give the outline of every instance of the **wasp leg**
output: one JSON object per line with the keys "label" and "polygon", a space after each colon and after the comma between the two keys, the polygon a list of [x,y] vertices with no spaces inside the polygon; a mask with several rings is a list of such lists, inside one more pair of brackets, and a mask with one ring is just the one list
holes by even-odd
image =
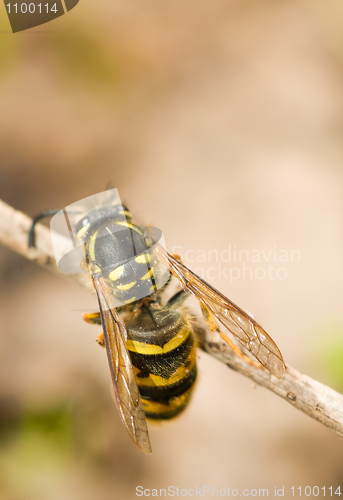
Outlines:
{"label": "wasp leg", "polygon": [[177,260],[182,263],[182,260],[180,255],[178,254],[172,254],[173,257]]}
{"label": "wasp leg", "polygon": [[41,219],[53,216],[57,214],[60,210],[61,209],[50,209],[52,210],[47,210],[41,213],[34,217],[28,235],[28,248],[35,247],[35,227],[36,225]]}
{"label": "wasp leg", "polygon": [[177,308],[181,305],[182,305],[185,300],[190,296],[190,293],[182,289],[181,290],[177,292],[168,300],[167,305],[169,307]]}
{"label": "wasp leg", "polygon": [[[96,324],[100,324],[101,326],[101,317],[99,312],[94,312],[96,313],[87,313],[83,314],[83,318],[87,323]],[[105,347],[105,342],[103,333],[100,333],[95,339],[97,343],[103,347]]]}
{"label": "wasp leg", "polygon": [[161,302],[160,295],[164,292],[171,282],[172,275],[169,271],[169,275],[168,279],[157,291],[158,294],[156,299],[154,300],[157,302]]}
{"label": "wasp leg", "polygon": [[[171,281],[172,275],[172,273],[170,272],[168,280],[164,286],[160,289],[164,291]],[[173,296],[169,299],[168,304],[179,294],[182,294],[182,292],[187,293],[185,294],[189,293],[182,289],[180,292],[178,292]],[[177,260],[182,263],[182,260],[180,255],[178,254],[173,254],[173,257]],[[184,298],[182,301],[182,303],[184,299],[185,300]],[[184,297],[187,298],[187,297],[188,296]]]}
{"label": "wasp leg", "polygon": [[232,350],[232,351],[247,363],[261,369],[264,367],[261,364],[251,359],[240,350],[229,337],[226,333],[222,332],[219,327],[214,315],[202,302],[200,302],[202,313],[205,321],[208,327],[212,333],[217,332],[219,335]]}
{"label": "wasp leg", "polygon": [[[38,222],[42,219],[56,215],[57,213],[61,211],[61,209],[52,209],[42,212],[34,217],[28,234],[28,246],[29,248],[37,246],[35,244],[35,227]],[[81,212],[74,211],[70,211],[69,209],[68,214],[77,214]]]}
{"label": "wasp leg", "polygon": [[101,319],[100,312],[95,312],[93,313],[87,313],[83,314],[83,320],[87,322],[87,323],[96,324],[100,324],[101,326]]}
{"label": "wasp leg", "polygon": [[105,341],[103,332],[102,332],[95,338],[97,339],[95,339],[98,344],[103,347],[105,347]]}

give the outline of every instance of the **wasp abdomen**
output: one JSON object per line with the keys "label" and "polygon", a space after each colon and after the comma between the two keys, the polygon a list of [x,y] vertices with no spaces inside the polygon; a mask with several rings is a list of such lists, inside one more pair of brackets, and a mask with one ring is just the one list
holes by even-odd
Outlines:
{"label": "wasp abdomen", "polygon": [[197,371],[196,366],[196,344],[192,328],[189,322],[180,312],[171,310],[155,311],[149,308],[149,312],[141,312],[138,321],[134,320],[128,327],[128,338],[127,345],[134,368],[146,417],[157,420],[168,419],[172,418],[181,412],[186,406],[190,398],[196,378]]}

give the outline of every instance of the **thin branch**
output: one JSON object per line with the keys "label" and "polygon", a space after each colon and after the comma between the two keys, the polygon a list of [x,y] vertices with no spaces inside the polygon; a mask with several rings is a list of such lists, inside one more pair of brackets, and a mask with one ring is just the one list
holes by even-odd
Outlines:
{"label": "thin branch", "polygon": [[[284,377],[280,381],[264,369],[260,369],[247,363],[235,354],[231,350],[220,338],[216,339],[207,338],[202,347],[204,351],[215,357],[229,367],[250,378],[256,383],[272,391],[309,416],[320,422],[337,433],[339,437],[343,437],[343,396],[332,389],[288,366]],[[87,287],[83,274],[63,274],[57,267],[53,251],[49,229],[38,223],[36,227],[36,248],[27,248],[28,234],[32,221],[28,216],[14,209],[0,200],[0,243],[18,253],[57,274],[77,283],[83,287]]]}
{"label": "thin branch", "polygon": [[76,282],[81,286],[85,286],[84,274],[69,274],[61,272],[57,267],[51,240],[50,230],[41,224],[36,224],[36,247],[28,248],[28,233],[32,223],[32,219],[23,213],[12,208],[12,207],[0,200],[0,244],[22,255],[28,259],[69,280]]}
{"label": "thin branch", "polygon": [[287,364],[284,377],[280,380],[273,376],[268,371],[249,364],[239,357],[219,338],[213,342],[209,340],[204,342],[203,350],[215,357],[232,369],[250,378],[256,383],[270,390],[287,401],[292,405],[314,419],[320,422],[337,433],[339,437],[343,438],[343,396],[329,387],[300,372]]}

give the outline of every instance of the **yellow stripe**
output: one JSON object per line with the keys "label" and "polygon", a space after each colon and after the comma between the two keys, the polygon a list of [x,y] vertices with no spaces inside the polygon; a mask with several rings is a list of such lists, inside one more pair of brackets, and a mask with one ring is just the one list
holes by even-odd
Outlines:
{"label": "yellow stripe", "polygon": [[138,227],[126,221],[127,222],[121,221],[123,222],[117,222],[116,224],[120,225],[124,227],[127,227],[134,230],[135,231],[139,234],[142,235],[143,233]]}
{"label": "yellow stripe", "polygon": [[152,355],[159,354],[163,354],[168,352],[176,348],[189,336],[190,332],[189,326],[187,325],[182,327],[176,335],[162,347],[152,344],[145,343],[133,340],[127,340],[127,347],[129,351],[137,352],[139,354]]}
{"label": "yellow stripe", "polygon": [[128,304],[134,301],[135,299],[136,301],[136,297],[135,296],[127,300],[122,301],[126,304]]}
{"label": "yellow stripe", "polygon": [[135,258],[135,262],[145,264],[151,262],[151,255],[147,253],[145,253],[140,255]]}
{"label": "yellow stripe", "polygon": [[122,276],[124,270],[124,266],[120,266],[110,272],[108,276],[110,280],[114,281],[121,277],[121,274]]}
{"label": "yellow stripe", "polygon": [[130,289],[131,288],[136,284],[136,280],[135,282],[133,282],[123,285],[119,285],[118,284],[117,289],[125,291]]}
{"label": "yellow stripe", "polygon": [[153,277],[154,269],[154,267],[152,267],[144,276],[139,279],[142,280],[146,280]]}
{"label": "yellow stripe", "polygon": [[90,223],[89,223],[84,226],[84,227],[79,230],[76,236],[78,240],[79,239],[82,238],[82,237],[87,230],[89,229],[90,225]]}
{"label": "yellow stripe", "polygon": [[172,412],[176,412],[176,410],[181,408],[187,404],[190,398],[194,386],[192,385],[186,392],[175,398],[169,401],[169,403],[163,403],[152,401],[142,398],[143,409],[147,412],[151,413],[160,414]]}
{"label": "yellow stripe", "polygon": [[154,375],[150,373],[148,377],[141,378],[136,375],[141,371],[134,366],[134,369],[138,385],[146,387],[157,387],[168,386],[178,382],[187,376],[194,367],[196,363],[196,343],[194,342],[192,349],[186,361],[187,363],[189,360],[190,364],[187,366],[181,365],[173,375],[167,379],[157,375]]}
{"label": "yellow stripe", "polygon": [[92,236],[89,243],[88,248],[88,253],[92,261],[95,261],[95,253],[94,248],[95,246],[96,236],[98,232],[97,230]]}
{"label": "yellow stripe", "polygon": [[126,210],[120,210],[119,212],[120,214],[124,214],[130,217],[132,217],[132,215],[130,211]]}

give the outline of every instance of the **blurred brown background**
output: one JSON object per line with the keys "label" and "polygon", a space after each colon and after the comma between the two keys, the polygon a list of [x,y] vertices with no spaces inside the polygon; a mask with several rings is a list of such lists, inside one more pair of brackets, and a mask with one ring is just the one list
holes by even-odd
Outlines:
{"label": "blurred brown background", "polygon": [[[102,190],[111,179],[140,223],[153,224],[163,229],[169,251],[179,244],[178,252],[232,248],[264,251],[299,250],[300,261],[247,263],[252,268],[273,266],[286,269],[286,279],[239,279],[231,282],[218,274],[218,268],[243,267],[241,262],[185,262],[193,269],[215,267],[213,285],[254,314],[277,342],[289,364],[340,391],[343,387],[342,255],[343,5],[337,1],[175,0],[171,2],[127,0],[82,1],[70,13],[50,23],[13,36],[3,7],[0,11],[0,199],[33,216],[46,208],[61,207]],[[119,420],[109,390],[110,381],[105,353],[93,342],[98,330],[82,322],[79,311],[96,309],[95,297],[0,247],[0,497],[7,500],[134,499],[136,485],[152,488],[211,486],[218,488],[269,488],[269,496],[285,485],[285,498],[290,497],[290,486],[342,486],[343,445],[333,433],[205,354],[199,353],[199,379],[189,410],[172,424],[151,428],[153,455],[145,456],[131,442]]]}

